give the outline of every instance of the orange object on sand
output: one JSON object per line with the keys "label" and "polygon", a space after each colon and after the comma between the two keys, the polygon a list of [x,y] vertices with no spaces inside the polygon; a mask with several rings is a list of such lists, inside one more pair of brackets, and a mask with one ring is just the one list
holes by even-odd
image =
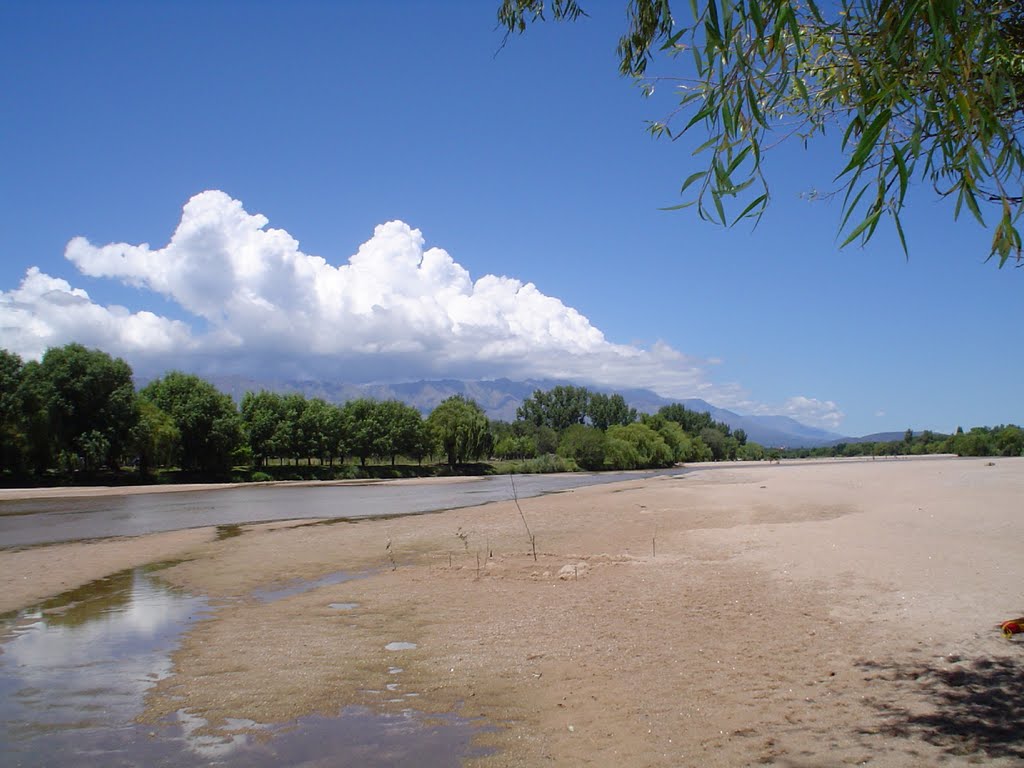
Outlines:
{"label": "orange object on sand", "polygon": [[1024,633],[1024,617],[1005,621],[999,626],[1007,639],[1011,639],[1016,634]]}

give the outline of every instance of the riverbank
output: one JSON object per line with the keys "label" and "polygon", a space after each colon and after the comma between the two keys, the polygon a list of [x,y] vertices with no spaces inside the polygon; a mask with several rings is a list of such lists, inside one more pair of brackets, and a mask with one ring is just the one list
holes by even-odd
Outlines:
{"label": "riverbank", "polygon": [[[212,598],[219,609],[191,631],[174,657],[174,672],[151,690],[143,718],[153,722],[184,708],[217,726],[232,717],[275,723],[316,712],[332,715],[348,703],[388,711],[410,706],[429,712],[455,712],[500,726],[480,739],[500,750],[481,765],[677,765],[968,764],[1018,765],[1024,758],[1024,739],[1018,732],[1024,698],[1024,647],[999,635],[997,622],[1024,613],[1023,515],[1024,459],[937,460],[714,467],[680,477],[637,480],[432,515],[328,524],[300,520],[240,528],[241,535],[218,540],[211,529],[182,532],[197,539],[173,543],[181,563],[160,572],[165,581]],[[0,553],[0,585],[10,586],[35,557],[39,580],[78,544]],[[361,577],[265,603],[255,597],[258,591],[343,571]],[[101,542],[124,554],[151,545],[156,536]],[[395,641],[415,648],[386,650]],[[81,549],[74,559],[94,559]]]}
{"label": "riverbank", "polygon": [[[336,479],[332,480],[279,480],[239,482],[173,483],[130,485],[95,485],[0,488],[0,515],[4,514],[1,502],[41,499],[110,497],[148,494],[202,491],[260,487],[320,487],[379,484],[439,484],[473,482],[489,475],[475,474],[420,477]],[[797,459],[785,459],[773,462],[777,466],[803,466],[823,464],[880,463],[915,461],[943,460],[957,457],[950,454],[934,454],[911,457],[901,456]],[[732,462],[690,462],[684,466],[691,469],[739,468],[765,466],[764,461],[736,461]],[[607,474],[623,474],[618,470],[609,470]]]}
{"label": "riverbank", "polygon": [[[478,481],[481,476],[459,476],[420,478],[324,480],[294,480],[218,483],[189,483],[122,486],[84,486],[48,487],[0,488],[0,502],[42,499],[78,498],[91,498],[154,494],[225,490],[241,488],[268,487],[324,487],[381,484],[453,483]],[[1,506],[0,514],[5,514]]]}

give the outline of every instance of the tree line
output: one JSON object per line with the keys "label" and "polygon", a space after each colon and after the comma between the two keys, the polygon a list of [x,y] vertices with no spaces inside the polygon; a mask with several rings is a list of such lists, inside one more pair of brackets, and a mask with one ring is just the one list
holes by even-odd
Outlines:
{"label": "tree line", "polygon": [[23,362],[18,355],[0,349],[0,475],[9,478],[119,470],[132,465],[144,477],[159,468],[176,468],[188,476],[225,477],[236,467],[249,467],[258,478],[273,465],[332,467],[353,464],[442,461],[451,468],[491,459],[506,462],[503,471],[541,471],[657,468],[692,461],[758,460],[785,456],[912,454],[946,452],[968,455],[1021,455],[1024,450],[1024,431],[1013,425],[975,429],[950,435],[908,432],[902,442],[841,444],[827,448],[780,452],[749,441],[745,432],[678,404],[665,405],[655,414],[640,414],[618,394],[598,393],[579,386],[559,386],[547,391],[538,390],[524,400],[512,422],[489,420],[478,404],[458,394],[443,401],[425,417],[414,407],[396,400],[354,399],[340,405],[298,394],[248,391],[237,406],[231,397],[196,375],[173,371],[136,390],[129,364],[104,352],[74,343],[48,349],[40,360]]}
{"label": "tree line", "polygon": [[1024,456],[1024,429],[1014,424],[1007,424],[993,427],[975,427],[966,432],[959,426],[953,434],[944,434],[926,430],[916,433],[908,429],[901,440],[854,442],[843,442],[825,447],[792,449],[782,452],[782,456],[788,458],[882,456],[914,456],[934,454],[955,454],[961,456]]}
{"label": "tree line", "polygon": [[439,454],[453,466],[489,455],[491,446],[489,422],[480,406],[459,396],[447,399],[425,419],[417,409],[398,401],[352,400],[340,406],[299,394],[247,393],[239,406],[212,384],[195,375],[172,371],[136,391],[129,364],[104,352],[74,343],[48,349],[40,361],[23,362],[18,355],[0,349],[0,473],[22,477],[54,472],[94,472],[102,468],[117,471],[130,464],[146,475],[160,467],[175,467],[192,475],[223,476],[241,464],[263,469],[272,461],[333,466],[350,458],[365,466],[371,458],[395,463],[399,456],[419,462]]}
{"label": "tree line", "polygon": [[654,414],[640,414],[626,403],[622,395],[593,392],[584,387],[566,385],[546,391],[537,390],[518,407],[515,422],[494,424],[495,445],[494,454],[499,459],[532,459],[552,454],[585,470],[657,468],[689,461],[761,459],[766,455],[764,447],[748,441],[744,430],[733,430],[726,424],[715,421],[708,413],[692,411],[679,404],[666,405]]}
{"label": "tree line", "polygon": [[40,360],[23,362],[18,355],[0,349],[0,473],[17,477],[114,471],[130,465],[146,476],[159,468],[173,467],[190,476],[227,476],[234,467],[247,466],[257,472],[275,465],[339,466],[351,461],[365,468],[369,462],[425,461],[438,458],[451,467],[492,458],[515,463],[524,471],[626,469],[669,466],[680,461],[763,457],[763,449],[748,441],[743,433],[679,405],[667,406],[656,414],[638,414],[620,395],[592,392],[583,387],[561,386],[525,399],[514,422],[490,421],[477,403],[458,395],[444,400],[425,418],[416,408],[395,400],[354,399],[339,405],[301,395],[263,391],[246,393],[239,404],[199,376],[174,371],[135,390],[132,369],[123,359],[74,343],[48,349]]}

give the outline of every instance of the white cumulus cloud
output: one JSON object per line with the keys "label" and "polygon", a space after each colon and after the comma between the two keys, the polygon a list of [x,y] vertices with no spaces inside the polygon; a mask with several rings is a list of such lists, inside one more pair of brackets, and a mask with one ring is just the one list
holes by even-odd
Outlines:
{"label": "white cumulus cloud", "polygon": [[[646,347],[613,343],[580,312],[528,283],[508,276],[486,275],[475,279],[443,249],[426,246],[421,232],[398,220],[379,225],[356,253],[337,265],[302,251],[299,242],[285,230],[270,228],[266,216],[247,213],[241,202],[220,191],[205,191],[188,200],[171,240],[162,248],[123,243],[96,245],[79,236],[69,242],[65,255],[85,276],[111,279],[161,295],[195,318],[187,323],[148,313],[94,303],[85,291],[31,268],[18,288],[0,295],[0,323],[4,347],[36,359],[46,347],[76,341],[126,357],[137,369],[154,375],[175,367],[206,373],[242,373],[260,377],[317,377],[348,381],[393,381],[439,376],[459,377],[564,378],[617,388],[647,387],[667,397],[701,397],[727,407],[745,401],[739,386],[711,383],[706,372],[713,362],[692,358],[661,342]],[[833,425],[842,416],[834,404],[793,397],[786,412]]]}
{"label": "white cumulus cloud", "polygon": [[829,400],[825,401],[801,396],[796,396],[788,399],[777,412],[781,415],[789,416],[805,424],[831,429],[837,429],[844,418],[844,414],[836,403]]}
{"label": "white cumulus cloud", "polygon": [[27,272],[19,287],[9,292],[0,292],[0,330],[4,347],[17,352],[27,358],[39,358],[48,347],[63,344],[73,340],[91,346],[99,347],[132,357],[145,359],[150,357],[188,351],[196,346],[189,329],[184,323],[163,318],[146,311],[132,313],[124,307],[114,305],[105,307],[92,302],[85,290],[73,288],[67,281],[49,276],[32,267]]}

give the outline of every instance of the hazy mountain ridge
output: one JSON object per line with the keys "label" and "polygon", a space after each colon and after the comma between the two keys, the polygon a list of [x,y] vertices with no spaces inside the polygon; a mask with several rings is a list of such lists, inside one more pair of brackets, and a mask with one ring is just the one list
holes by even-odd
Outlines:
{"label": "hazy mountain ridge", "polygon": [[[536,390],[547,390],[555,386],[574,384],[569,381],[534,379],[515,381],[505,378],[490,380],[467,381],[454,379],[430,380],[392,384],[355,384],[339,382],[275,380],[260,380],[239,376],[210,377],[213,384],[239,402],[247,391],[269,390],[281,393],[300,393],[308,397],[319,397],[329,402],[340,403],[363,396],[381,400],[396,399],[409,404],[426,414],[448,397],[459,394],[474,400],[485,410],[489,418],[510,421],[515,419],[517,407]],[[678,402],[691,410],[708,412],[717,421],[727,424],[733,429],[744,429],[750,440],[771,447],[815,447],[851,439],[836,433],[803,424],[787,416],[748,416],[714,406],[701,399],[668,399],[646,389],[609,389],[587,385],[590,390],[621,394],[629,405],[641,412],[652,413],[665,405]]]}

